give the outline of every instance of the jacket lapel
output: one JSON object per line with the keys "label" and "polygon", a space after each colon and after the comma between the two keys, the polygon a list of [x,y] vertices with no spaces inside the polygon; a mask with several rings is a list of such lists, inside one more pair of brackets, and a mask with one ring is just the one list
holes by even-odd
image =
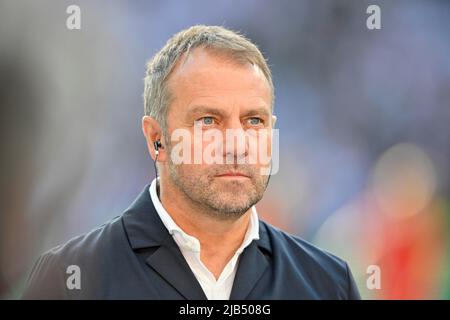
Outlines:
{"label": "jacket lapel", "polygon": [[241,300],[246,299],[249,294],[269,266],[268,258],[263,253],[262,249],[270,253],[271,253],[271,248],[269,239],[264,225],[260,220],[260,239],[256,241],[255,239],[243,252],[240,257],[238,268],[234,281],[232,291],[230,296],[230,300]]}
{"label": "jacket lapel", "polygon": [[207,299],[199,283],[180,251],[178,247],[171,237],[168,237],[166,241],[151,255],[146,260],[147,264],[151,267],[176,289],[177,291],[187,299],[192,300],[205,300]]}
{"label": "jacket lapel", "polygon": [[147,185],[138,197],[128,209],[123,214],[122,219],[130,244],[133,250],[152,247],[157,247],[155,251],[146,259],[146,263],[162,277],[176,290],[185,298],[194,300],[207,299],[198,281],[187,263],[178,247],[160,219],[152,202]]}

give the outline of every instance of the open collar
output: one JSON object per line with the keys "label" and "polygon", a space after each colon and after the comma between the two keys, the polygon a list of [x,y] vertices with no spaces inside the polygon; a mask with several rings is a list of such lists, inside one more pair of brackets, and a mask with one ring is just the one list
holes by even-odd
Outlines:
{"label": "open collar", "polygon": [[[134,250],[152,247],[157,247],[155,251],[147,258],[146,263],[158,273],[187,299],[207,299],[192,271],[183,256],[180,250],[157,213],[148,191],[150,185],[147,185],[125,212],[122,216],[123,225],[131,247]],[[259,220],[259,240],[255,240],[242,252],[231,294],[230,299],[245,299],[269,265],[265,252],[271,255],[272,251],[269,237],[264,223]]]}

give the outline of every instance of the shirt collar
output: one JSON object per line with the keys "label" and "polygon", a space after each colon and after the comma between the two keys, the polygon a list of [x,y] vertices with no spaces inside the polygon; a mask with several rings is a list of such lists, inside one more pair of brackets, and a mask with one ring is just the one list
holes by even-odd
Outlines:
{"label": "shirt collar", "polygon": [[[198,252],[200,251],[200,243],[198,239],[184,232],[175,222],[170,215],[165,209],[159,199],[156,188],[156,179],[154,179],[149,188],[150,197],[161,220],[168,231],[175,239],[178,244],[179,245],[187,249]],[[259,223],[257,211],[255,206],[252,207],[249,224],[243,241],[241,245],[237,250],[236,253],[240,254],[253,240],[259,240]]]}

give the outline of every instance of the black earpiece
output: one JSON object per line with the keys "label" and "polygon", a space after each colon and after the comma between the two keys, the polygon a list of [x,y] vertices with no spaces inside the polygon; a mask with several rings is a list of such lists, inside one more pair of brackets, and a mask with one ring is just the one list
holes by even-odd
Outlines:
{"label": "black earpiece", "polygon": [[158,141],[154,141],[154,145],[155,151],[159,151],[157,150],[162,147],[160,140],[156,140]]}
{"label": "black earpiece", "polygon": [[160,140],[156,140],[158,141],[154,141],[154,143],[155,155],[158,156],[159,152],[159,148],[163,148],[162,147]]}
{"label": "black earpiece", "polygon": [[159,153],[159,149],[162,148],[162,144],[161,144],[160,140],[156,140],[158,141],[154,141],[154,147],[155,153],[154,166],[157,186],[157,193],[159,194],[158,176],[158,172],[157,169],[156,164],[158,157]]}

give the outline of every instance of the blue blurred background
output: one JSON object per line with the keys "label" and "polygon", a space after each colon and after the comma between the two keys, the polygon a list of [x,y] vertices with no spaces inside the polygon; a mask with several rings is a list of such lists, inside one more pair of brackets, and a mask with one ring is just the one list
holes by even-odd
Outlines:
{"label": "blue blurred background", "polygon": [[[87,231],[120,214],[155,175],[141,129],[143,80],[146,61],[162,47],[170,36],[182,29],[195,24],[222,25],[242,32],[260,47],[272,68],[276,91],[275,112],[280,133],[280,170],[272,178],[264,198],[258,205],[260,217],[348,260],[364,299],[450,299],[450,160],[450,1],[378,1],[344,0],[262,1],[24,1],[2,0],[0,4],[0,108],[1,112],[0,257],[0,298],[18,298],[33,263],[40,253],[79,234]],[[81,30],[68,30],[66,9],[71,3],[81,7]],[[366,9],[372,3],[381,7],[381,30],[368,30]],[[382,288],[370,290],[367,286],[370,265],[380,266]]]}

